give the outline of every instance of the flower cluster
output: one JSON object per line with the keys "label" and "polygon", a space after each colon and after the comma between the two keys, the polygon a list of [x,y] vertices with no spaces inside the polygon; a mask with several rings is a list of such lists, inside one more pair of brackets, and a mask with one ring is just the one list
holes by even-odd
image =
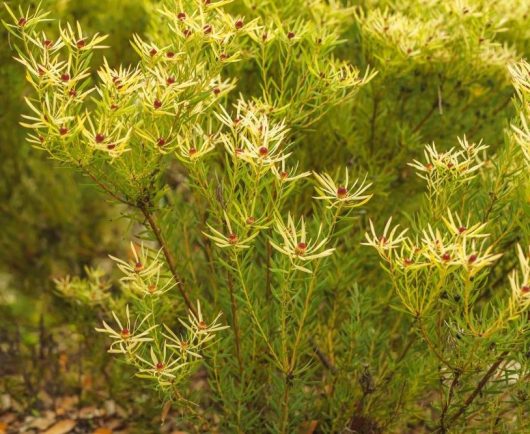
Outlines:
{"label": "flower cluster", "polygon": [[139,318],[136,318],[133,323],[131,321],[129,307],[127,304],[125,314],[125,322],[122,322],[114,312],[111,313],[117,325],[117,329],[113,329],[107,322],[103,321],[103,328],[95,328],[96,331],[107,334],[113,341],[109,349],[109,353],[119,353],[133,356],[142,344],[153,340],[149,333],[158,326],[154,325],[143,327],[151,316],[150,313],[138,322]]}
{"label": "flower cluster", "polygon": [[448,151],[444,152],[439,152],[434,144],[426,146],[424,153],[426,162],[424,164],[416,160],[408,164],[417,170],[418,176],[426,180],[430,188],[435,191],[448,182],[464,183],[476,176],[478,170],[483,166],[484,162],[479,156],[488,147],[480,142],[477,144],[468,142],[465,136],[463,138],[458,138],[459,145],[458,149],[452,148]]}
{"label": "flower cluster", "polygon": [[110,255],[110,258],[115,261],[118,267],[124,275],[120,280],[126,287],[135,293],[144,296],[159,296],[174,288],[177,284],[173,278],[164,277],[164,265],[160,258],[161,250],[154,254],[142,244],[138,248],[132,241],[130,245],[131,251],[131,260],[125,261]]}
{"label": "flower cluster", "polygon": [[236,250],[249,249],[251,241],[259,235],[258,227],[253,226],[254,220],[250,221],[250,218],[255,219],[251,216],[248,217],[238,226],[245,227],[245,232],[248,232],[249,225],[253,231],[248,234],[239,234],[235,231],[228,215],[224,214],[227,232],[223,233],[217,230],[208,224],[211,233],[202,232],[220,248],[228,248]]}
{"label": "flower cluster", "polygon": [[360,207],[369,201],[372,196],[371,194],[365,194],[372,184],[366,184],[365,180],[361,181],[357,179],[351,184],[349,184],[349,176],[348,171],[346,168],[343,183],[337,184],[329,174],[321,174],[313,173],[319,184],[317,188],[318,196],[313,197],[318,200],[324,200],[329,203],[328,208],[338,207],[353,208]]}
{"label": "flower cluster", "polygon": [[237,115],[235,121],[225,110],[217,116],[221,122],[230,129],[230,133],[220,135],[220,140],[225,146],[228,152],[234,159],[244,161],[252,165],[257,171],[268,170],[283,162],[291,154],[286,152],[286,146],[285,142],[288,130],[284,123],[275,123],[265,114],[255,111],[253,106],[240,101],[237,105]]}
{"label": "flower cluster", "polygon": [[509,280],[512,292],[512,299],[516,301],[518,305],[522,305],[526,307],[530,307],[530,248],[526,254],[525,253],[522,247],[518,244],[517,249],[520,271],[514,270],[509,277]]}
{"label": "flower cluster", "polygon": [[328,240],[328,237],[322,237],[322,225],[320,226],[315,238],[309,238],[306,230],[305,219],[301,217],[298,226],[294,220],[290,213],[287,220],[287,224],[285,224],[279,219],[276,220],[276,231],[281,236],[283,243],[271,242],[272,247],[289,258],[293,264],[294,268],[307,273],[311,273],[311,270],[301,264],[310,262],[331,255],[335,249],[331,248],[326,249],[324,248]]}
{"label": "flower cluster", "polygon": [[88,305],[102,305],[110,296],[110,290],[111,284],[104,276],[105,274],[102,270],[97,268],[85,267],[86,278],[72,277],[68,276],[61,278],[54,279],[55,289],[60,296],[72,301]]}
{"label": "flower cluster", "polygon": [[[434,228],[429,224],[418,239],[413,240],[406,236],[408,229],[399,231],[399,225],[394,226],[391,230],[391,218],[387,223],[381,235],[377,233],[371,221],[370,223],[371,233],[365,233],[366,240],[363,244],[368,245],[375,248],[384,260],[396,266],[396,269],[411,271],[426,267],[430,267],[464,269],[468,276],[472,277],[482,270],[494,264],[502,255],[492,253],[492,246],[486,244],[488,235],[483,231],[487,225],[480,223],[470,224],[468,219],[465,225],[460,218],[449,211],[448,216],[443,219],[445,228]],[[482,240],[479,244],[478,240]]]}

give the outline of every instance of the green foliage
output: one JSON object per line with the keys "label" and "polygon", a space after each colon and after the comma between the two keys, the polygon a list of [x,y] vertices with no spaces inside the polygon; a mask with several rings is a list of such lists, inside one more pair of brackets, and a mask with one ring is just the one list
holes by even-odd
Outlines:
{"label": "green foliage", "polygon": [[[316,423],[320,432],[524,432],[528,430],[528,309],[530,305],[529,213],[530,115],[530,66],[519,58],[527,53],[528,4],[522,0],[509,6],[483,1],[365,1],[346,6],[334,1],[244,1],[162,0],[150,9],[149,37],[131,36],[137,61],[120,63],[93,55],[109,41],[96,33],[88,37],[80,25],[60,24],[59,37],[49,44],[41,32],[48,16],[40,9],[10,14],[5,24],[32,89],[22,124],[29,132],[28,141],[58,163],[75,169],[117,204],[135,235],[128,258],[111,257],[120,273],[114,289],[100,269],[87,269],[87,278],[60,278],[56,290],[64,297],[108,318],[96,329],[112,339],[110,349],[136,373],[138,385],[149,384],[164,401],[178,405],[197,432],[313,432]],[[195,377],[204,372],[209,387],[194,388]],[[102,218],[91,213],[91,223]]]}

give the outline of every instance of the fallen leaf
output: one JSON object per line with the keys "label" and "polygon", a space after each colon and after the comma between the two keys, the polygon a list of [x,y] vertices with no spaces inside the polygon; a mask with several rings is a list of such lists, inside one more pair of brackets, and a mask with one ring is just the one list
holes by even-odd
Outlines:
{"label": "fallen leaf", "polygon": [[70,419],[66,419],[58,422],[42,434],[65,434],[69,432],[76,426],[76,422]]}
{"label": "fallen leaf", "polygon": [[97,428],[93,433],[94,434],[111,434],[114,432],[110,429],[105,427],[99,427],[101,428]]}
{"label": "fallen leaf", "polygon": [[163,407],[160,418],[162,424],[164,423],[167,417],[172,405],[172,403],[171,401],[167,401]]}
{"label": "fallen leaf", "polygon": [[82,419],[90,419],[101,416],[103,412],[94,406],[87,406],[85,407],[84,407],[79,410],[78,417]]}
{"label": "fallen leaf", "polygon": [[318,425],[318,421],[317,420],[313,420],[309,421],[303,422],[300,428],[300,433],[303,434],[313,434],[316,429]]}
{"label": "fallen leaf", "polygon": [[59,356],[59,364],[62,371],[66,371],[68,363],[68,355],[64,352],[62,352]]}
{"label": "fallen leaf", "polygon": [[42,431],[50,427],[55,421],[55,414],[44,417],[39,417],[35,419],[30,423],[29,428],[36,428],[40,431]]}
{"label": "fallen leaf", "polygon": [[116,418],[114,418],[107,421],[106,422],[106,427],[107,427],[112,430],[118,429],[124,425],[124,420]]}
{"label": "fallen leaf", "polygon": [[11,406],[11,401],[12,403],[11,396],[7,394],[2,394],[4,395],[1,395],[0,399],[2,410],[8,410]]}
{"label": "fallen leaf", "polygon": [[0,422],[0,434],[5,434],[7,429],[7,424],[2,422]]}
{"label": "fallen leaf", "polygon": [[108,401],[105,401],[104,405],[106,413],[107,416],[111,416],[115,414],[116,412],[116,406],[115,401],[111,400],[106,400]]}

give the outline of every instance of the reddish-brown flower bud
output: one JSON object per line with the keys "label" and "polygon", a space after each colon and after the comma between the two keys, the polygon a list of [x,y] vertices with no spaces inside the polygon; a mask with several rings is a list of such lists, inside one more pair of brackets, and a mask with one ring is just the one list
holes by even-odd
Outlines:
{"label": "reddish-brown flower bud", "polygon": [[60,135],[66,135],[68,132],[68,128],[63,126],[64,127],[60,127],[59,130]]}
{"label": "reddish-brown flower bud", "polygon": [[221,53],[219,57],[220,60],[223,61],[227,59],[228,59],[229,55],[228,57],[228,54],[224,53]]}
{"label": "reddish-brown flower bud", "polygon": [[118,105],[114,103],[113,104],[112,103],[110,107],[111,109],[112,110],[116,110],[118,109]]}
{"label": "reddish-brown flower bud", "polygon": [[219,87],[215,87],[214,89],[213,87],[213,92],[215,95],[219,95],[221,91]]}
{"label": "reddish-brown flower bud", "polygon": [[201,330],[206,330],[208,326],[207,325],[204,321],[200,321],[198,324],[198,329]]}
{"label": "reddish-brown flower bud", "polygon": [[162,102],[160,100],[156,99],[155,99],[153,103],[153,107],[156,109],[158,109],[162,106]]}
{"label": "reddish-brown flower bud", "polygon": [[281,171],[279,174],[280,178],[283,180],[287,179],[289,175],[290,174],[286,171]]}
{"label": "reddish-brown flower bud", "polygon": [[236,245],[238,241],[238,236],[236,234],[232,233],[230,233],[227,237],[229,244]]}
{"label": "reddish-brown flower bud", "polygon": [[477,259],[477,255],[475,254],[473,254],[469,256],[468,261],[469,264],[473,264]]}
{"label": "reddish-brown flower bud", "polygon": [[459,235],[460,234],[462,234],[468,229],[464,226],[462,226],[458,228]]}
{"label": "reddish-brown flower bud", "polygon": [[307,248],[307,244],[304,242],[299,242],[297,245],[295,250],[298,255],[302,255],[306,252]]}
{"label": "reddish-brown flower bud", "polygon": [[211,25],[210,24],[206,24],[203,28],[204,35],[205,34],[210,34],[212,31],[213,30]]}
{"label": "reddish-brown flower bud", "polygon": [[405,267],[412,265],[414,261],[410,258],[404,258],[403,263]]}
{"label": "reddish-brown flower bud", "polygon": [[235,22],[235,26],[238,30],[242,28],[243,28],[244,24],[243,20],[239,19]]}
{"label": "reddish-brown flower bud", "polygon": [[174,58],[175,54],[174,52],[170,51],[166,53],[167,58]]}
{"label": "reddish-brown flower bud", "polygon": [[348,189],[343,186],[339,186],[337,190],[337,197],[340,199],[342,199],[346,197],[348,193]]}
{"label": "reddish-brown flower bud", "polygon": [[249,216],[246,220],[246,224],[250,225],[254,224],[256,220],[253,216]]}
{"label": "reddish-brown flower bud", "polygon": [[194,147],[190,147],[188,150],[188,155],[191,157],[195,155],[197,153],[197,149]]}
{"label": "reddish-brown flower bud", "polygon": [[157,288],[155,284],[149,284],[147,288],[149,293],[151,293],[151,294],[155,292]]}
{"label": "reddish-brown flower bud", "polygon": [[68,82],[70,79],[70,75],[67,73],[63,73],[60,78],[63,82]]}
{"label": "reddish-brown flower bud", "polygon": [[264,146],[263,146],[258,149],[258,151],[260,156],[263,157],[267,156],[269,152],[268,148]]}
{"label": "reddish-brown flower bud", "polygon": [[166,142],[166,140],[164,138],[160,137],[157,140],[157,146],[161,147],[165,146]]}
{"label": "reddish-brown flower bud", "polygon": [[21,17],[18,21],[18,26],[20,27],[24,27],[27,23],[27,19],[25,17]]}
{"label": "reddish-brown flower bud", "polygon": [[75,88],[71,88],[69,91],[69,96],[74,98],[75,97],[77,96],[77,92]]}
{"label": "reddish-brown flower bud", "polygon": [[523,285],[521,288],[521,292],[523,292],[525,294],[530,293],[530,286],[528,285]]}
{"label": "reddish-brown flower bud", "polygon": [[166,79],[166,83],[168,86],[174,84],[175,82],[175,78],[173,77],[169,77]]}
{"label": "reddish-brown flower bud", "polygon": [[154,48],[153,48],[149,51],[149,55],[152,57],[153,57],[159,52]]}
{"label": "reddish-brown flower bud", "polygon": [[165,365],[162,362],[158,362],[156,365],[156,369],[159,371],[164,369]]}
{"label": "reddish-brown flower bud", "polygon": [[110,150],[112,150],[116,148],[116,144],[115,143],[111,143],[107,145],[107,149]]}
{"label": "reddish-brown flower bud", "polygon": [[99,133],[98,132],[95,136],[95,142],[98,143],[98,144],[103,142],[105,138],[105,136],[103,134]]}
{"label": "reddish-brown flower bud", "polygon": [[122,338],[125,339],[129,338],[130,336],[130,330],[127,328],[123,328],[120,333]]}
{"label": "reddish-brown flower bud", "polygon": [[50,40],[47,39],[43,40],[43,46],[46,48],[50,48],[53,44],[54,43]]}
{"label": "reddish-brown flower bud", "polygon": [[448,253],[444,253],[442,256],[442,260],[446,262],[450,260],[451,259],[451,255]]}
{"label": "reddish-brown flower bud", "polygon": [[142,262],[136,262],[134,269],[135,272],[139,272],[143,270],[144,268],[144,264],[143,266]]}
{"label": "reddish-brown flower bud", "polygon": [[85,39],[79,39],[76,43],[77,48],[80,49],[84,48],[86,45],[86,43]]}
{"label": "reddish-brown flower bud", "polygon": [[188,28],[187,28],[183,30],[183,34],[186,38],[190,36],[191,36],[192,32],[192,30]]}
{"label": "reddish-brown flower bud", "polygon": [[289,31],[287,35],[288,39],[290,39],[290,40],[294,38],[295,37],[295,33],[291,31]]}
{"label": "reddish-brown flower bud", "polygon": [[180,12],[177,14],[177,18],[181,21],[184,21],[186,18],[186,13],[184,12]]}

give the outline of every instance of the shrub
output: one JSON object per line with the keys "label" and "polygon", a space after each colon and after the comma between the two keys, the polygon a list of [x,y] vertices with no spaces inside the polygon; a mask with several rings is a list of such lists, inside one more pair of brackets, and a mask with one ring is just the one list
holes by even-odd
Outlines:
{"label": "shrub", "polygon": [[[529,427],[523,412],[528,411],[528,308],[530,303],[528,246],[529,67],[517,54],[527,46],[521,15],[526,3],[510,8],[478,1],[470,5],[410,0],[399,5],[376,1],[349,8],[334,2],[271,1],[160,1],[152,18],[150,39],[133,36],[132,45],[139,59],[136,65],[113,67],[104,59],[92,81],[91,58],[106,36],[87,36],[79,26],[62,25],[59,38],[51,42],[38,29],[47,18],[39,8],[26,15],[13,13],[6,28],[17,41],[17,56],[33,89],[23,121],[33,145],[61,163],[77,169],[124,209],[124,216],[139,226],[128,258],[111,257],[120,273],[120,293],[109,296],[105,287],[75,278],[58,280],[58,289],[67,297],[87,302],[96,299],[108,318],[96,330],[109,336],[111,349],[158,392],[163,402],[177,404],[197,431],[260,432],[338,432],[483,431],[522,432]],[[208,377],[208,387],[192,387],[201,371]],[[506,22],[511,30],[501,36]]]}

